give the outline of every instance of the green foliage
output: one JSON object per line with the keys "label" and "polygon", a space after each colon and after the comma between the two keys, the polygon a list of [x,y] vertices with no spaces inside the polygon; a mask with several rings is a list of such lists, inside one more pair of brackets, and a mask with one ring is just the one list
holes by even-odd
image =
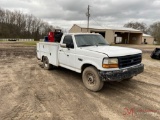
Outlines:
{"label": "green foliage", "polygon": [[35,46],[38,41],[31,41],[27,42],[21,42],[25,45],[30,46]]}

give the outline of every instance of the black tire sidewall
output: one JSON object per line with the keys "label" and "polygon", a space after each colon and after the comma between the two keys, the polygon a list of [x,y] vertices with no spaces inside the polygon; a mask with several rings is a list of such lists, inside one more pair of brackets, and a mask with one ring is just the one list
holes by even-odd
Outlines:
{"label": "black tire sidewall", "polygon": [[128,78],[124,79],[124,81],[128,81],[132,80],[133,77]]}

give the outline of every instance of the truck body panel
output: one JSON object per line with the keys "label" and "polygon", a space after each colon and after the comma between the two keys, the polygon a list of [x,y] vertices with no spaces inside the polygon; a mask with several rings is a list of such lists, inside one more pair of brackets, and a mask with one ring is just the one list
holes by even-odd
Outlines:
{"label": "truck body panel", "polygon": [[37,44],[37,56],[41,61],[43,58],[43,56],[47,56],[49,60],[49,63],[55,66],[58,66],[59,65],[58,60],[58,53],[59,43],[54,43],[44,42],[40,42],[38,43]]}
{"label": "truck body panel", "polygon": [[88,47],[84,48],[84,49],[92,51],[106,54],[110,57],[116,57],[128,55],[132,55],[140,53],[142,53],[141,50],[139,50],[131,48],[114,46],[106,46],[108,47],[104,46],[91,46],[93,47]]}

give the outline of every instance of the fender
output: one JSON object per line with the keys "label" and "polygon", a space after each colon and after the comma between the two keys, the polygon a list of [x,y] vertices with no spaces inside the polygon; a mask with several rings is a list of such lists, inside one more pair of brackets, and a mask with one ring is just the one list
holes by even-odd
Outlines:
{"label": "fender", "polygon": [[94,61],[87,60],[83,62],[82,63],[80,67],[81,73],[83,70],[83,66],[86,65],[91,65],[95,67],[96,68],[98,69],[96,70],[100,70],[101,66],[97,65],[99,64]]}

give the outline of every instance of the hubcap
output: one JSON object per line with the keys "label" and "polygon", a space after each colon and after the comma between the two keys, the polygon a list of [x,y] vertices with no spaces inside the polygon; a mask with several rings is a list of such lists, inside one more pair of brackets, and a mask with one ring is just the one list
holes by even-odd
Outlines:
{"label": "hubcap", "polygon": [[95,84],[94,75],[92,74],[88,74],[88,84],[93,85]]}
{"label": "hubcap", "polygon": [[48,67],[48,65],[49,64],[45,63],[45,67]]}
{"label": "hubcap", "polygon": [[44,61],[44,66],[47,67],[48,67],[48,64],[46,58]]}

